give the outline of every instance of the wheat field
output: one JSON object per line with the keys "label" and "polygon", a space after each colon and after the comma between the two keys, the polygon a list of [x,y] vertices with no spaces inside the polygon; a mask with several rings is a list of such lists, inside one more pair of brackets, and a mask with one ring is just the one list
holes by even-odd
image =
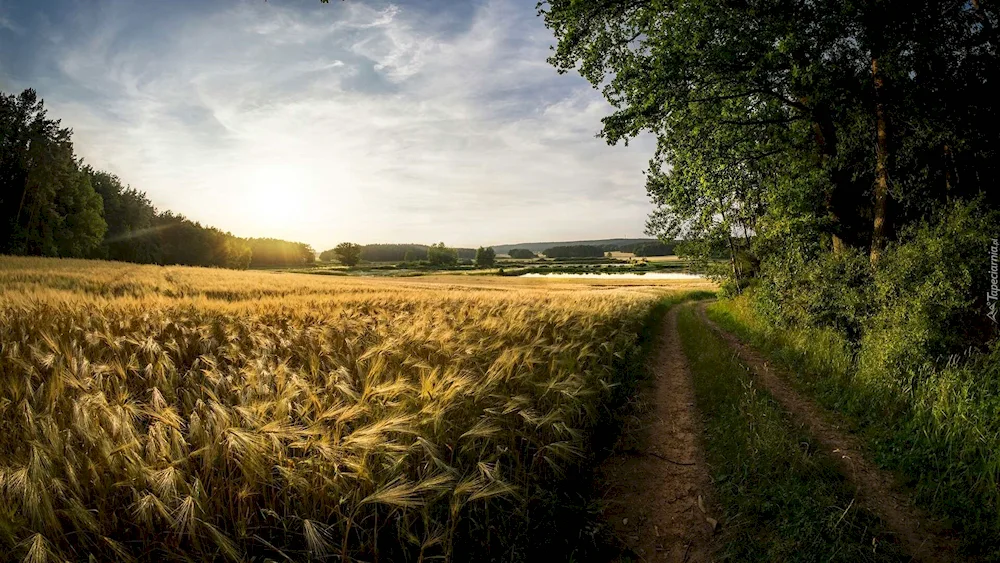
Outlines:
{"label": "wheat field", "polygon": [[589,439],[622,375],[639,363],[637,343],[645,321],[664,288],[478,283],[358,279],[0,256],[0,543],[12,557],[25,561],[209,560],[454,561],[489,556],[507,559],[519,553],[511,544],[526,526],[513,521],[549,487],[585,468],[591,456]]}

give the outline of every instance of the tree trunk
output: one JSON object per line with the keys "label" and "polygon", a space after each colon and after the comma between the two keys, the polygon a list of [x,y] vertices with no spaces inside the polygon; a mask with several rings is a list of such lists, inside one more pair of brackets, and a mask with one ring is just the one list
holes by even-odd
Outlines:
{"label": "tree trunk", "polygon": [[871,68],[875,92],[876,128],[876,150],[874,219],[870,259],[873,266],[877,263],[886,243],[888,223],[887,216],[890,196],[888,173],[889,145],[888,119],[885,106],[885,80],[880,70],[878,57],[872,57]]}
{"label": "tree trunk", "polygon": [[[836,158],[838,151],[838,144],[835,127],[828,111],[817,109],[814,115],[813,130],[820,156],[820,163],[825,169]],[[831,178],[833,188],[824,201],[828,219],[831,225],[830,233],[832,242],[832,251],[836,254],[842,253],[845,247],[844,242],[839,233],[841,221],[837,206],[839,191],[842,187],[840,183],[840,175],[834,172]]]}
{"label": "tree trunk", "polygon": [[732,235],[732,226],[729,221],[725,212],[725,204],[720,196],[720,211],[726,231],[726,236],[729,248],[733,277],[736,287],[737,295],[742,292],[740,285],[741,272],[737,266],[737,258]]}
{"label": "tree trunk", "polygon": [[737,268],[736,253],[731,235],[727,237],[729,244],[731,263],[733,273],[733,277],[736,287],[737,294],[741,294],[742,291],[740,285],[740,273]]}
{"label": "tree trunk", "polygon": [[953,176],[952,172],[953,168],[952,164],[953,160],[950,145],[946,144],[943,147],[943,155],[945,174],[945,187],[946,191],[950,191],[953,185]]}

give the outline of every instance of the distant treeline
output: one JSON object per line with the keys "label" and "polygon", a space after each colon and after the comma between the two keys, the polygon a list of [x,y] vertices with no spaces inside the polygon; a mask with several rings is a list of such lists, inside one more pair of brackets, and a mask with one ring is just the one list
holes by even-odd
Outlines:
{"label": "distant treeline", "polygon": [[[650,242],[625,245],[621,245],[616,249],[621,252],[629,252],[641,257],[652,256],[667,256],[674,255],[675,242],[666,243],[658,242]],[[608,252],[616,250],[608,248]]]}
{"label": "distant treeline", "polygon": [[18,95],[0,94],[0,253],[83,258],[94,258],[144,263],[245,268],[252,266],[294,266],[313,261],[313,251],[308,245],[272,239],[244,239],[211,227],[202,226],[170,211],[158,212],[144,193],[123,184],[117,176],[85,165],[74,154],[71,129],[61,127],[60,121],[48,119],[43,103],[34,90],[28,89]]}
{"label": "distant treeline", "polygon": [[248,242],[252,251],[250,267],[276,267],[304,265],[315,261],[315,252],[309,244],[270,238],[250,238]]}
{"label": "distant treeline", "polygon": [[[665,243],[655,239],[606,239],[591,241],[576,241],[553,243],[523,243],[516,245],[501,245],[494,247],[498,254],[506,254],[514,258],[530,258],[539,253],[544,254],[549,249],[571,247],[595,247],[604,252],[620,252],[633,253],[639,256],[666,256],[675,254],[675,246],[680,241],[674,240]],[[516,252],[520,256],[514,256]]]}
{"label": "distant treeline", "polygon": [[[412,262],[428,259],[429,246],[420,244],[371,244],[361,246],[361,260],[369,262]],[[450,249],[456,251],[458,259],[475,259],[477,249],[465,248]]]}
{"label": "distant treeline", "polygon": [[601,248],[596,246],[584,245],[573,245],[571,246],[557,246],[544,250],[543,253],[547,258],[575,258],[604,257],[605,251]]}
{"label": "distant treeline", "polygon": [[645,238],[612,238],[610,239],[580,240],[562,241],[547,241],[525,242],[510,244],[493,245],[493,247],[498,254],[507,254],[514,249],[524,249],[538,254],[542,253],[546,249],[558,246],[574,246],[583,245],[600,247],[606,251],[611,251],[618,250],[620,246],[635,245],[645,243],[653,243],[658,242],[657,239]]}
{"label": "distant treeline", "polygon": [[578,258],[601,257],[607,252],[621,252],[634,253],[637,257],[674,255],[675,242],[668,243],[656,242],[638,242],[630,244],[586,245],[577,245],[557,246],[547,249],[542,252],[547,258]]}

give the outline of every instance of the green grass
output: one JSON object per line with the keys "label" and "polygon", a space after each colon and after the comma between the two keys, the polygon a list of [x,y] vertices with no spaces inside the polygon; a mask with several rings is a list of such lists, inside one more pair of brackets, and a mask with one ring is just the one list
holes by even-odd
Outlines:
{"label": "green grass", "polygon": [[817,453],[816,447],[802,428],[790,422],[774,399],[756,384],[745,366],[740,363],[722,340],[697,319],[691,307],[680,310],[679,325],[683,347],[693,375],[697,405],[704,418],[706,455],[716,490],[716,498],[723,510],[720,560],[739,561],[899,561],[907,559],[889,539],[875,516],[853,503],[851,489],[829,459]]}
{"label": "green grass", "polygon": [[795,374],[789,382],[825,407],[839,413],[860,436],[877,465],[900,474],[915,493],[917,503],[934,513],[961,534],[964,554],[991,561],[1000,561],[1000,394],[997,365],[986,356],[975,360],[965,360],[911,376],[910,382],[892,394],[857,371],[856,358],[846,342],[831,331],[811,328],[777,328],[755,314],[747,297],[715,303],[709,309],[710,317]]}

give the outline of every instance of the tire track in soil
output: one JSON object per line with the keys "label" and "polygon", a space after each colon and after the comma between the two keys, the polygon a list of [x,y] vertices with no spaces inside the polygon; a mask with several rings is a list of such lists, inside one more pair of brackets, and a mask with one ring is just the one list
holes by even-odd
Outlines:
{"label": "tire track in soil", "polygon": [[879,468],[865,457],[860,442],[855,436],[843,431],[832,413],[795,391],[788,382],[789,374],[771,363],[755,350],[709,319],[706,313],[707,302],[696,306],[700,319],[722,337],[742,362],[751,368],[757,379],[791,416],[794,421],[803,425],[854,487],[857,502],[878,516],[902,547],[915,561],[932,562],[960,561],[957,538],[945,531],[936,520],[916,506],[911,496],[900,488],[891,474]]}
{"label": "tire track in soil", "polygon": [[639,395],[640,405],[627,423],[614,453],[602,463],[598,473],[606,491],[603,514],[621,543],[627,547],[623,555],[639,561],[658,562],[700,562],[712,560],[714,530],[717,524],[712,520],[711,481],[701,444],[703,429],[696,409],[693,385],[677,330],[678,305],[671,308],[658,337],[651,381],[643,382]]}

